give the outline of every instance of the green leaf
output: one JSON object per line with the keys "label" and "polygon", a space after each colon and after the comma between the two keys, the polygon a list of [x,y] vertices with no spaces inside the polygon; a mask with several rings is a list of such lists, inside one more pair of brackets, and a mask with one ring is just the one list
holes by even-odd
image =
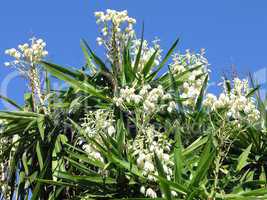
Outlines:
{"label": "green leaf", "polygon": [[[123,157],[121,155],[121,151],[120,153],[118,149],[118,145],[117,143],[112,137],[107,134],[104,136],[103,134],[99,133],[99,135],[101,138],[103,143],[106,147],[105,151],[107,151],[114,154],[115,155],[119,157]],[[96,145],[96,140],[95,140],[91,138],[91,139]],[[100,145],[99,141],[98,143],[97,141],[97,145]],[[102,152],[103,154],[103,151]]]}
{"label": "green leaf", "polygon": [[24,192],[25,178],[25,174],[22,170],[19,174],[19,177],[18,182],[19,180],[18,187],[16,196],[16,200],[20,200],[18,199],[23,198],[25,191]]}
{"label": "green leaf", "polygon": [[[164,182],[159,179],[158,179],[160,184],[160,188],[162,192],[167,200],[171,200],[172,198],[171,191],[168,183],[167,185],[166,182]],[[159,176],[165,178],[166,180],[166,176],[162,165],[161,162],[155,152],[154,154],[155,162]]]}
{"label": "green leaf", "polygon": [[141,42],[139,47],[138,52],[135,59],[134,68],[134,73],[137,73],[138,68],[141,56],[143,46],[144,36],[144,22],[142,25],[142,29]]}
{"label": "green leaf", "polygon": [[253,196],[259,196],[266,195],[267,193],[267,189],[265,188],[261,188],[263,189],[257,189],[249,191],[243,192],[240,194],[243,196],[248,196],[246,197]]}
{"label": "green leaf", "polygon": [[175,140],[174,155],[174,163],[175,167],[174,172],[174,179],[176,183],[181,183],[182,181],[182,176],[184,163],[184,159],[182,153],[182,145],[180,133],[177,128],[175,135]]}
{"label": "green leaf", "polygon": [[250,144],[242,153],[239,157],[238,160],[238,162],[236,170],[239,171],[244,167],[247,165],[247,160],[251,150],[252,144]]}
{"label": "green leaf", "polygon": [[40,172],[43,168],[44,164],[43,160],[42,151],[40,146],[40,142],[38,141],[37,140],[36,147],[36,151],[39,165],[40,169]]}
{"label": "green leaf", "polygon": [[165,200],[165,198],[118,198],[120,199],[116,198],[112,200]]}
{"label": "green leaf", "polygon": [[123,168],[126,169],[133,174],[137,175],[140,178],[144,178],[142,174],[142,171],[139,170],[137,166],[132,163],[130,163],[126,161],[120,159],[113,155],[111,155],[108,159],[118,166]]}
{"label": "green leaf", "polygon": [[261,188],[263,189],[258,189],[242,192],[241,192],[237,194],[216,194],[216,197],[220,199],[235,200],[250,200],[254,199],[261,200],[265,200],[267,196],[265,196],[267,193],[267,189],[265,188]]}
{"label": "green leaf", "polygon": [[30,175],[29,174],[29,170],[27,162],[27,152],[24,152],[22,156],[22,162],[25,172],[26,176]]}
{"label": "green leaf", "polygon": [[123,62],[122,73],[121,71],[122,75],[122,86],[125,86],[127,82],[128,83],[131,83],[136,77],[135,72],[134,74],[133,69],[131,61],[131,57],[129,47],[129,45],[128,45],[124,48],[123,55]]}
{"label": "green leaf", "polygon": [[49,95],[51,91],[51,87],[50,83],[49,74],[46,69],[45,71],[45,80],[46,94]]}
{"label": "green leaf", "polygon": [[95,55],[95,54],[91,49],[86,41],[82,39],[82,41],[81,41],[84,46],[89,52],[91,55],[91,57],[97,66],[99,66],[99,67],[101,70],[109,73],[109,70],[101,59]]}
{"label": "green leaf", "polygon": [[[99,173],[92,171],[94,170],[89,169],[91,168],[81,163],[85,163],[87,162],[81,159],[78,161],[76,161],[66,156],[64,156],[64,158],[67,162],[68,161],[69,164],[75,168],[80,172],[88,176],[91,175],[96,175]],[[96,167],[96,165],[92,165],[95,167]]]}
{"label": "green leaf", "polygon": [[58,196],[61,194],[65,187],[66,186],[59,186],[59,188],[57,188],[54,192],[50,193],[49,198],[48,200],[58,200]]}
{"label": "green leaf", "polygon": [[16,102],[11,99],[9,99],[9,98],[2,95],[0,95],[0,98],[4,100],[16,108],[20,110],[23,110],[23,108],[19,106]]}
{"label": "green leaf", "polygon": [[115,184],[118,182],[114,179],[109,177],[104,177],[100,175],[88,176],[84,176],[72,175],[67,172],[58,172],[57,175],[57,177],[62,179],[71,183],[74,183],[83,185],[87,186],[86,185],[90,186],[92,183],[101,184]]}
{"label": "green leaf", "polygon": [[[190,75],[191,72],[196,70],[202,67],[204,65],[196,65],[198,66],[191,67],[187,69],[183,72],[180,73],[179,76],[174,78],[175,85],[179,85],[178,86],[183,84],[183,82],[187,80],[189,75]],[[171,73],[172,73],[169,67],[168,66],[169,71],[168,72],[164,74],[156,80],[159,84],[161,84],[165,86],[165,88],[169,88],[170,87],[169,78]],[[173,77],[173,74],[172,75]]]}
{"label": "green leaf", "polygon": [[[261,171],[259,179],[261,181],[266,181],[267,179],[266,178],[266,174],[263,166],[261,166]],[[265,182],[265,184],[266,184],[266,183]]]}
{"label": "green leaf", "polygon": [[200,183],[207,174],[206,174],[209,169],[210,164],[213,162],[213,159],[215,155],[215,151],[212,144],[212,139],[211,135],[210,135],[203,151],[200,156],[200,161],[199,159],[197,170],[194,172],[193,177],[190,183],[190,187],[197,187],[201,184]]}
{"label": "green leaf", "polygon": [[151,80],[155,78],[158,73],[163,67],[168,60],[171,55],[176,47],[179,41],[179,39],[177,39],[173,44],[163,59],[156,70],[152,73],[150,74],[152,75],[148,76],[148,80]]}
{"label": "green leaf", "polygon": [[224,82],[228,93],[232,92],[231,91],[231,86],[230,81],[226,78],[228,77],[224,76]]}
{"label": "green leaf", "polygon": [[46,66],[49,65],[47,66],[51,66],[54,70],[59,71],[64,74],[72,77],[73,78],[81,78],[81,74],[78,72],[73,71],[68,69],[55,64],[44,61],[41,61],[40,63]]}
{"label": "green leaf", "polygon": [[37,119],[37,124],[41,138],[44,142],[45,127],[44,118],[43,116],[39,117]]}
{"label": "green leaf", "polygon": [[204,80],[203,84],[201,88],[200,94],[198,96],[195,107],[195,110],[200,111],[202,104],[202,102],[204,97],[204,93],[207,85],[208,80],[208,76],[207,74]]}
{"label": "green leaf", "polygon": [[[96,167],[99,167],[100,169],[104,169],[105,165],[104,163],[100,162],[100,161],[93,158],[84,152],[83,153],[85,154],[81,154],[74,152],[73,152],[69,150],[65,149],[65,150],[68,154],[70,158],[75,158],[84,162],[88,164],[92,165]],[[76,149],[76,148],[71,146],[71,148]]]}
{"label": "green leaf", "polygon": [[95,67],[93,66],[91,62],[92,60],[91,56],[88,52],[88,47],[87,49],[88,44],[84,42],[86,41],[82,40],[81,41],[81,47],[85,57],[86,61],[86,65],[90,70],[92,72],[96,71]]}
{"label": "green leaf", "polygon": [[[39,199],[39,195],[42,189],[42,184],[41,182],[37,182],[37,183],[34,188],[32,192],[32,195],[31,200],[37,200]],[[45,164],[41,171],[41,172],[38,177],[40,178],[38,179],[42,179],[45,175],[47,171],[50,160],[50,159],[49,155],[45,161]],[[50,149],[47,151],[50,152]],[[35,182],[35,177],[34,180]]]}
{"label": "green leaf", "polygon": [[176,83],[175,79],[173,75],[170,71],[170,67],[169,69],[169,74],[171,85],[172,88],[175,93],[176,99],[176,103],[178,104],[180,113],[181,113],[183,119],[185,118],[184,111],[184,107],[181,101],[180,100],[180,92]]}
{"label": "green leaf", "polygon": [[56,186],[60,186],[69,187],[67,186],[72,187],[77,187],[77,184],[74,184],[66,182],[60,181],[56,181],[41,179],[37,178],[36,181],[41,183],[46,184],[50,186],[52,185]]}
{"label": "green leaf", "polygon": [[62,141],[60,140],[62,140],[62,136],[66,137],[65,135],[59,134],[56,138],[56,140],[55,140],[52,152],[52,170],[53,180],[55,181],[57,180],[56,175],[57,171],[62,170],[60,171],[65,171],[64,163],[62,157],[59,157],[60,152],[61,154],[62,148],[62,144],[61,146]]}
{"label": "green leaf", "polygon": [[64,71],[54,68],[53,64],[43,62],[44,66],[51,74],[64,81],[71,85],[73,87],[84,92],[102,99],[108,101],[110,101],[110,98],[104,95],[103,92],[95,88],[95,87],[84,81],[80,81],[70,77],[71,76],[66,75],[66,74]]}
{"label": "green leaf", "polygon": [[122,153],[125,146],[125,137],[126,139],[125,134],[126,130],[124,126],[124,124],[122,120],[123,119],[119,119],[117,122],[117,129],[116,134],[117,132],[117,137],[118,151]]}
{"label": "green leaf", "polygon": [[208,141],[208,137],[206,135],[205,137],[201,136],[197,139],[190,145],[183,150],[182,154],[184,157],[188,157],[193,153],[194,153],[195,150],[199,148]]}
{"label": "green leaf", "polygon": [[155,176],[156,178],[162,182],[166,183],[165,184],[169,185],[169,187],[173,190],[174,190],[179,193],[183,195],[187,194],[188,192],[185,186],[181,184],[170,181],[165,178],[159,176]]}
{"label": "green leaf", "polygon": [[151,56],[145,65],[143,69],[143,74],[145,78],[147,75],[151,70],[151,69],[153,66],[155,59],[156,56],[158,52],[158,50],[155,50],[155,51]]}
{"label": "green leaf", "polygon": [[245,96],[248,98],[254,95],[256,92],[257,91],[260,89],[260,85],[257,85],[255,88],[251,89],[247,95]]}
{"label": "green leaf", "polygon": [[0,118],[2,119],[21,120],[23,119],[28,120],[35,119],[40,116],[44,116],[43,115],[32,112],[20,111],[0,111]]}

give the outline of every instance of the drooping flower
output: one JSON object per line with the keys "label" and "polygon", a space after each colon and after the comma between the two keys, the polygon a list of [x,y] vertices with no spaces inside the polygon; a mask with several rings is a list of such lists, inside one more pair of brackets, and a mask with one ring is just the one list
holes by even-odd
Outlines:
{"label": "drooping flower", "polygon": [[149,197],[153,198],[157,198],[157,194],[152,188],[148,188],[146,191],[146,196]]}
{"label": "drooping flower", "polygon": [[[248,80],[246,79],[240,80],[242,79],[236,78],[233,81],[233,87],[229,94],[225,86],[224,91],[220,94],[218,100],[215,95],[211,94],[207,94],[205,99],[204,102],[204,106],[205,106],[212,109],[210,110],[214,110],[222,108],[226,108],[227,110],[227,117],[242,120],[240,119],[244,119],[251,123],[256,122],[260,117],[260,113],[256,106],[255,101],[252,97],[247,96],[249,93],[250,89],[248,85]],[[241,112],[244,112],[245,115],[242,115]]]}
{"label": "drooping flower", "polygon": [[139,91],[133,87],[131,88],[130,89],[127,85],[125,88],[120,88],[118,96],[113,97],[113,102],[118,106],[123,107],[127,104],[132,103],[136,105],[142,105],[143,111],[144,111],[144,115],[150,115],[156,113],[160,111],[166,110],[169,112],[173,112],[176,108],[176,104],[173,100],[172,102],[172,97],[170,93],[164,91],[163,86],[159,85],[155,88],[153,88],[149,85],[143,85]]}

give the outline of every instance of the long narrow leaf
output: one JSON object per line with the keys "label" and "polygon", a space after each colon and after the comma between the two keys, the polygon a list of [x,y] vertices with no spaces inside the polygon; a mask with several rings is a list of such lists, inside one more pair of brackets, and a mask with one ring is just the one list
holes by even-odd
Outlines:
{"label": "long narrow leaf", "polygon": [[155,78],[160,70],[162,69],[168,60],[171,55],[175,49],[179,41],[179,39],[177,39],[173,44],[163,59],[156,70],[152,73],[150,74],[152,75],[148,76],[147,80],[151,80]]}

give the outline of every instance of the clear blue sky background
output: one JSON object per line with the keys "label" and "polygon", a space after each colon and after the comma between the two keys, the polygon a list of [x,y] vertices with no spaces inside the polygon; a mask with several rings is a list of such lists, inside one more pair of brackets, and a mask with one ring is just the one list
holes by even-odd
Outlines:
{"label": "clear blue sky background", "polygon": [[[8,74],[13,71],[3,66],[3,63],[9,59],[3,54],[6,48],[14,47],[33,36],[41,37],[47,41],[49,54],[49,59],[56,63],[66,66],[75,66],[80,67],[84,62],[79,43],[81,38],[85,38],[94,49],[98,48],[97,52],[102,53],[101,49],[96,44],[95,39],[97,35],[97,27],[95,23],[94,11],[104,10],[108,8],[122,10],[127,9],[130,16],[134,16],[137,20],[137,30],[140,30],[141,23],[144,19],[145,25],[145,37],[150,40],[157,36],[161,39],[162,47],[166,50],[177,37],[180,37],[179,51],[183,51],[188,48],[198,51],[201,48],[205,48],[211,67],[213,81],[218,81],[223,72],[231,72],[231,65],[234,65],[240,76],[244,76],[249,72],[254,72],[267,66],[267,58],[266,54],[267,40],[267,1],[261,0],[226,0],[222,1],[208,0],[167,0],[163,1],[159,0],[76,0],[47,0],[43,1],[39,0],[0,0],[0,84]],[[8,86],[8,96],[22,103],[22,95],[27,90],[21,78],[15,78]]]}

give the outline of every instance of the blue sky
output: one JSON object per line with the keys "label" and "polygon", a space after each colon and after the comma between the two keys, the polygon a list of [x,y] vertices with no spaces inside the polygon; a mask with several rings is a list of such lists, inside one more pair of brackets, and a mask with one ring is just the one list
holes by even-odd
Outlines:
{"label": "blue sky", "polygon": [[[206,0],[201,1],[197,0],[167,0],[163,1],[157,0],[88,0],[78,1],[48,0],[44,1],[38,0],[0,0],[0,83],[1,88],[5,87],[4,80],[13,76],[9,74],[14,70],[5,68],[3,63],[9,59],[4,54],[4,50],[26,41],[33,36],[41,37],[46,40],[49,53],[49,60],[65,66],[75,66],[80,67],[84,62],[79,42],[81,38],[85,38],[94,49],[101,54],[101,48],[97,47],[95,40],[97,36],[97,27],[95,23],[94,11],[109,9],[128,10],[129,14],[137,19],[137,29],[140,33],[141,22],[145,21],[145,36],[149,41],[156,37],[160,37],[162,46],[166,50],[178,36],[180,38],[179,51],[183,51],[188,48],[197,51],[201,48],[205,48],[207,56],[211,65],[212,74],[211,79],[217,82],[224,72],[229,73],[231,70],[231,66],[234,66],[240,76],[245,76],[249,72],[255,72],[267,66],[267,58],[266,54],[267,40],[267,1],[259,0],[226,0],[222,1]],[[14,78],[7,86],[8,96],[22,103],[23,94],[27,89],[21,78]]]}

